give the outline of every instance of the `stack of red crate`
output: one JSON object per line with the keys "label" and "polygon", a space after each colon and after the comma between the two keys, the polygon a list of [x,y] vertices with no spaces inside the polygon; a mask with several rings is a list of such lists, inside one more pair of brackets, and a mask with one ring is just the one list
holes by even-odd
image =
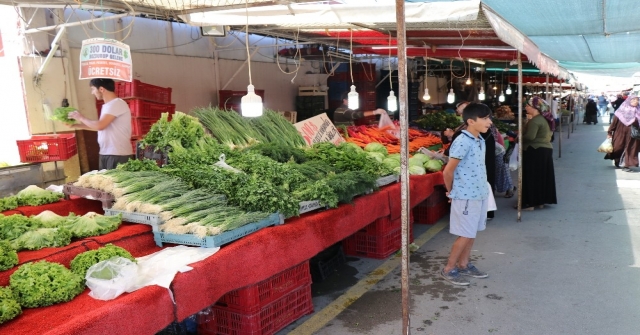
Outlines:
{"label": "stack of red crate", "polygon": [[[131,141],[135,153],[135,145],[137,141],[147,134],[153,124],[160,118],[162,113],[168,112],[170,115],[175,113],[175,104],[171,104],[171,88],[165,88],[144,83],[135,79],[131,82],[117,82],[115,92],[119,98],[124,99],[127,103],[131,111],[132,121],[132,136]],[[96,106],[98,113],[100,117],[103,101],[96,100]]]}
{"label": "stack of red crate", "polygon": [[414,218],[416,223],[425,224],[434,224],[448,213],[449,213],[450,205],[446,196],[446,189],[442,186],[435,186],[432,194],[428,198],[413,209]]}
{"label": "stack of red crate", "polygon": [[268,335],[274,334],[299,318],[313,312],[313,308],[311,296],[311,279],[309,261],[305,262],[275,275],[268,279],[253,285],[227,293],[214,305],[210,309],[210,313],[198,313],[198,334]]}
{"label": "stack of red crate", "polygon": [[[378,219],[364,228],[352,235],[346,238],[342,243],[345,255],[347,255],[380,259],[385,259],[400,249],[402,239],[401,222],[400,218],[393,220],[389,217],[384,217]],[[410,242],[413,242],[413,215],[410,215]]]}

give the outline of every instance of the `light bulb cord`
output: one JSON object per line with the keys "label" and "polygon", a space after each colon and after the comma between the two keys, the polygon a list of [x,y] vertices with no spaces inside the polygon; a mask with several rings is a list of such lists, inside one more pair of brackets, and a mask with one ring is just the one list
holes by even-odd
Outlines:
{"label": "light bulb cord", "polygon": [[391,33],[389,30],[389,43],[388,41],[389,47],[389,56],[388,60],[389,66],[389,73],[390,89],[393,90],[392,80],[392,76],[391,57]]}
{"label": "light bulb cord", "polygon": [[353,38],[353,30],[354,29],[350,28],[350,46],[349,63],[350,75],[352,83],[353,85],[354,83],[352,69],[352,62],[353,46],[352,42]]}
{"label": "light bulb cord", "polygon": [[245,41],[247,54],[247,58],[249,77],[249,84],[252,85],[251,70],[251,65],[249,47],[249,40],[248,35],[249,35],[248,31],[249,21],[248,4],[248,0],[245,0],[246,18],[246,22]]}

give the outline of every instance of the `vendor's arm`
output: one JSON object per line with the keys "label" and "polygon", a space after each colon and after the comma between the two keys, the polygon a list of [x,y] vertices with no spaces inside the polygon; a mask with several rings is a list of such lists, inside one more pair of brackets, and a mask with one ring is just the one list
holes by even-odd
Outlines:
{"label": "vendor's arm", "polygon": [[112,122],[116,119],[116,116],[110,114],[106,114],[98,120],[91,120],[85,117],[78,112],[75,111],[68,114],[69,119],[74,119],[82,123],[81,125],[77,125],[73,128],[81,129],[85,129],[97,131],[105,129]]}

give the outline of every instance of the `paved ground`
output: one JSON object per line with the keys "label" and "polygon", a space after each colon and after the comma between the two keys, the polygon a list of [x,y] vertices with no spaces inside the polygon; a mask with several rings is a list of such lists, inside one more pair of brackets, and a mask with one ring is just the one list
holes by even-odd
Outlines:
{"label": "paved ground", "polygon": [[[441,221],[442,230],[435,234],[438,227],[416,225],[416,237],[425,232],[434,236],[422,235],[422,241],[429,239],[411,257],[411,333],[446,335],[475,334],[640,334],[640,173],[627,173],[616,169],[595,150],[605,137],[608,117],[597,125],[578,125],[568,140],[565,127],[562,140],[562,157],[558,158],[558,139],[556,134],[554,160],[559,204],[531,212],[523,212],[522,222],[516,222],[515,199],[497,198],[498,211],[485,232],[480,233],[474,246],[473,257],[478,267],[490,274],[490,278],[473,280],[471,287],[461,288],[445,282],[436,275],[444,263],[454,237],[448,233],[447,218]],[[349,262],[323,284],[313,284],[315,315],[305,317],[278,334],[401,334],[400,272],[397,258],[387,261],[349,258]],[[366,289],[354,295],[358,287]]]}

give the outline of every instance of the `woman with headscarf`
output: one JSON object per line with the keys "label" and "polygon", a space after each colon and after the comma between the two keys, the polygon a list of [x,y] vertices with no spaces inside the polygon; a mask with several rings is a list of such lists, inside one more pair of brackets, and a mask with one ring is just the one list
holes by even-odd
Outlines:
{"label": "woman with headscarf", "polygon": [[598,107],[596,103],[593,99],[589,99],[586,105],[585,110],[585,114],[584,118],[583,123],[591,124],[592,123],[597,124],[598,122],[597,113],[598,115]]}
{"label": "woman with headscarf", "polygon": [[634,95],[630,95],[615,112],[613,120],[608,130],[608,138],[612,138],[613,152],[606,154],[605,159],[613,160],[616,167],[622,167],[624,172],[633,172],[629,167],[637,167],[639,163],[638,158],[638,154],[640,151],[640,141],[630,137],[631,125],[638,126],[638,115],[640,115],[639,98]]}
{"label": "woman with headscarf", "polygon": [[551,138],[555,127],[553,117],[549,111],[550,107],[544,100],[538,97],[532,97],[526,104],[527,121],[522,134],[523,154],[522,169],[523,167],[522,196],[522,206],[523,210],[532,210],[535,208],[544,208],[544,204],[557,204],[555,184],[555,176],[552,157],[553,149],[551,142]]}

